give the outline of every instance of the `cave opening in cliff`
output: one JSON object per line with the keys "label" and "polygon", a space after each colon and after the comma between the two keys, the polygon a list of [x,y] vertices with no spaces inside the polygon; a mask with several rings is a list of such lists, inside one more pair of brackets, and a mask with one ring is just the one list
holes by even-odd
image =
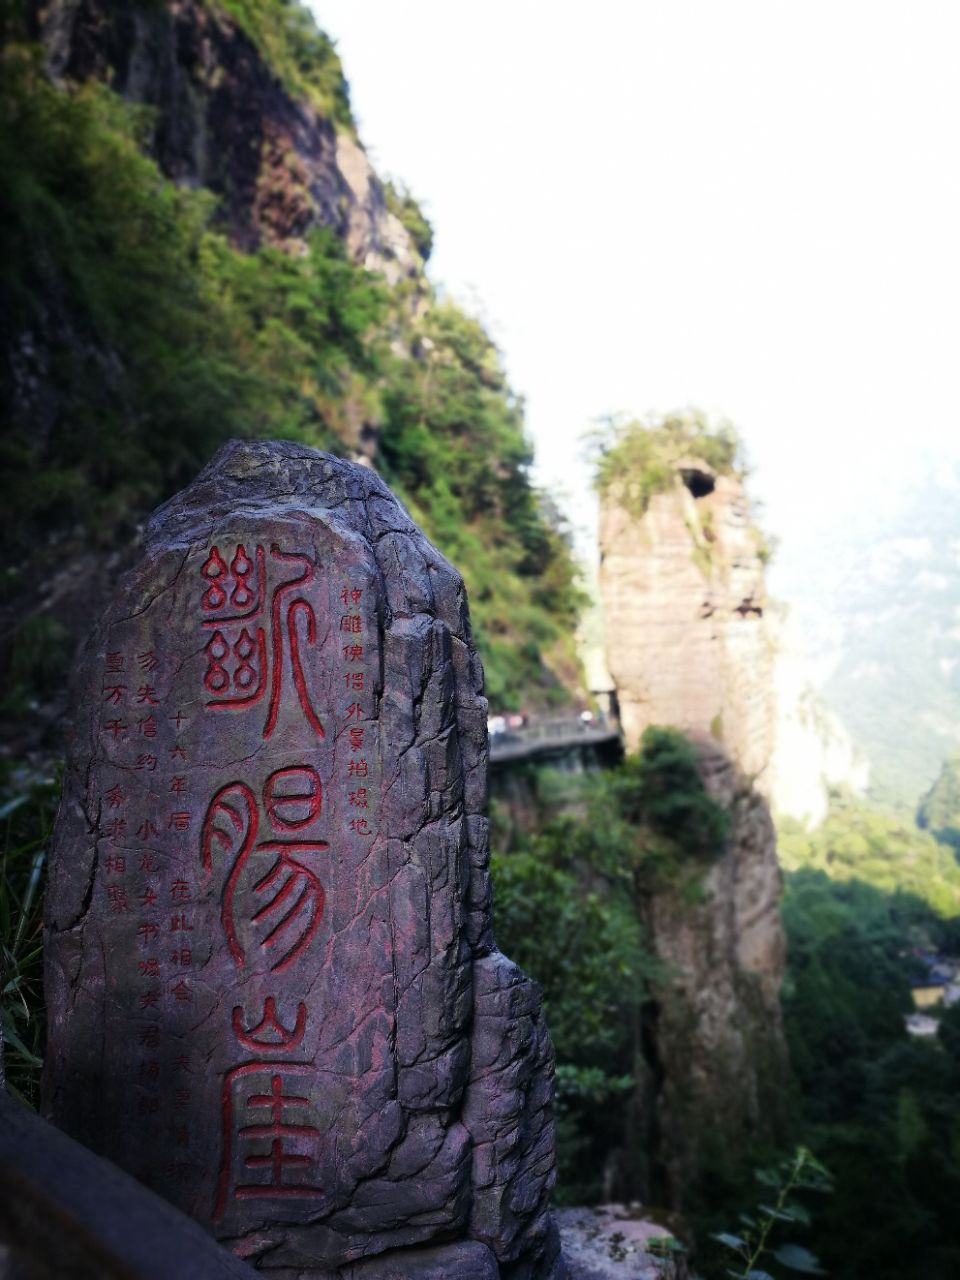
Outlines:
{"label": "cave opening in cliff", "polygon": [[714,491],[716,482],[715,477],[711,472],[691,467],[681,467],[680,474],[684,485],[695,499],[706,497]]}

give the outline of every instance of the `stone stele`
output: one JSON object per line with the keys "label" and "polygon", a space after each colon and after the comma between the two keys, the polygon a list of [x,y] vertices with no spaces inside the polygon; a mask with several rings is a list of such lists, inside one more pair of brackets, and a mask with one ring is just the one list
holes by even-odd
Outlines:
{"label": "stone stele", "polygon": [[565,1273],[547,1200],[554,1177],[551,1050],[535,985],[493,947],[487,867],[486,706],[461,577],[430,544],[373,471],[292,443],[227,444],[191,486],[158,510],[149,522],[144,559],[123,581],[81,656],[73,693],[73,726],[62,801],[51,850],[46,916],[46,979],[50,1024],[43,1107],[55,1123],[195,1217],[240,1256],[278,1277],[459,1275],[464,1280],[555,1280]]}

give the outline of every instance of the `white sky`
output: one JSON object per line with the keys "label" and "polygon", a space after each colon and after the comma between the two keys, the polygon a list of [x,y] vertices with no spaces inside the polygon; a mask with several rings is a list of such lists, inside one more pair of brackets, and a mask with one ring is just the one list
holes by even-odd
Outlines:
{"label": "white sky", "polygon": [[885,501],[928,450],[960,455],[960,162],[960,7],[955,0],[596,0],[590,5],[524,0],[314,0],[313,9],[342,54],[362,137],[380,173],[401,178],[421,201],[436,230],[431,276],[461,300],[473,297],[504,353],[513,385],[525,396],[541,481],[586,503],[588,476],[579,454],[581,433],[601,414],[697,406],[734,420],[757,468],[752,490],[766,502],[766,525],[784,537],[780,555],[819,535],[840,505]]}

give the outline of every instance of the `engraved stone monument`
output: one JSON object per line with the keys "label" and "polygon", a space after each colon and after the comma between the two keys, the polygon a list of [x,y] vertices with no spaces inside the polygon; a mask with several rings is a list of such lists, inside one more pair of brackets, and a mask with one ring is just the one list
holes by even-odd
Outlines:
{"label": "engraved stone monument", "polygon": [[457,1275],[478,1280],[544,1280],[564,1273],[546,1203],[553,1174],[552,1056],[535,986],[493,947],[487,874],[486,709],[461,578],[426,540],[374,472],[291,443],[232,443],[224,447],[193,485],[154,513],[143,560],[125,579],[84,650],[73,693],[73,728],[46,905],[46,978],[50,1018],[44,1109],[58,1125],[187,1211],[242,1257],[276,1277]]}

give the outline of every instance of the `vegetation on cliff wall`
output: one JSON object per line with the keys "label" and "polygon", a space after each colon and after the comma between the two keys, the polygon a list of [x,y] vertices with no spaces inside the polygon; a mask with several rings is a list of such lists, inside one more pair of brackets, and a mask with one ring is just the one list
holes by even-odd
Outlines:
{"label": "vegetation on cliff wall", "polygon": [[602,495],[615,489],[617,500],[639,518],[646,510],[653,495],[670,490],[677,482],[679,462],[694,460],[707,464],[717,475],[744,475],[741,443],[732,425],[725,421],[713,424],[700,411],[690,410],[662,415],[650,415],[642,419],[611,419],[595,438],[597,453],[595,483]]}
{"label": "vegetation on cliff wall", "polygon": [[318,114],[331,119],[340,127],[354,134],[355,126],[350,107],[348,87],[340,60],[332,42],[317,26],[309,11],[296,0],[220,0],[219,4],[210,7],[220,8],[234,18],[247,33],[292,96],[306,99]]}
{"label": "vegetation on cliff wall", "polygon": [[684,889],[694,901],[702,871],[721,853],[729,817],[705,792],[689,742],[673,729],[649,728],[639,752],[614,769],[577,776],[540,771],[533,781],[542,816],[533,835],[515,837],[510,851],[493,855],[495,926],[498,944],[541,983],[558,1062],[558,1147],[561,1197],[573,1203],[602,1197],[649,1198],[657,1154],[649,1135],[655,1130],[655,1047],[650,1039],[649,1012],[653,984],[665,976],[640,925],[639,898],[660,888]]}
{"label": "vegetation on cliff wall", "polygon": [[[5,305],[0,316],[2,442],[0,460],[8,500],[0,519],[8,566],[0,590],[7,715],[60,691],[77,636],[87,628],[104,584],[128,561],[138,525],[153,506],[187,482],[229,437],[283,437],[349,455],[365,435],[380,442],[379,464],[430,534],[466,576],[492,699],[506,706],[548,701],[577,679],[572,634],[579,603],[568,545],[546,515],[529,477],[530,453],[519,403],[506,383],[498,353],[478,323],[450,303],[438,304],[422,279],[415,307],[408,278],[393,286],[348,259],[343,244],[323,225],[305,233],[302,255],[266,246],[248,254],[232,247],[218,226],[214,195],[176,186],[145,152],[151,112],[124,103],[103,84],[57,87],[46,77],[40,49],[12,38],[8,9],[0,79],[0,237]],[[235,0],[208,9],[223,22],[225,9],[243,25],[285,85],[345,128],[352,127],[342,73],[331,45],[300,6],[275,0]],[[426,252],[430,231],[409,196],[402,196],[404,217]]]}

